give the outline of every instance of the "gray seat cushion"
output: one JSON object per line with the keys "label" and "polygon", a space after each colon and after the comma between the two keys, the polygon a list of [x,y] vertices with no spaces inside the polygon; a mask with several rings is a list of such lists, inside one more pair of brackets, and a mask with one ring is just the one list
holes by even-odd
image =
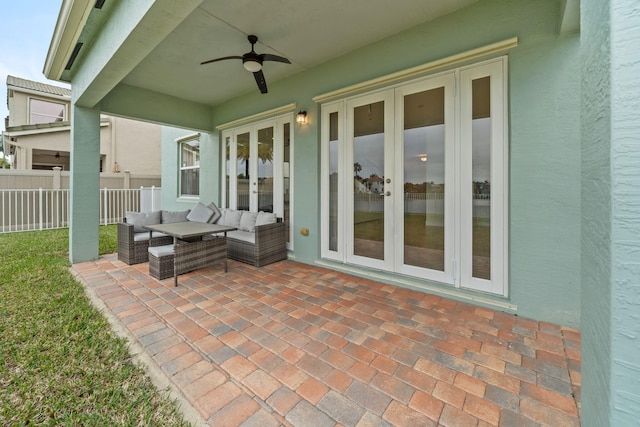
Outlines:
{"label": "gray seat cushion", "polygon": [[157,246],[149,247],[148,250],[149,254],[150,254],[158,258],[162,257],[163,256],[170,255],[174,254],[174,246],[172,245],[164,245],[162,246]]}
{"label": "gray seat cushion", "polygon": [[239,230],[235,230],[233,231],[227,232],[227,238],[235,239],[249,243],[255,244],[255,234],[254,232],[250,232]]}
{"label": "gray seat cushion", "polygon": [[157,238],[162,237],[166,237],[169,235],[162,233],[153,231],[155,232],[150,233],[149,231],[144,231],[146,232],[134,232],[134,241],[136,242],[148,240],[151,238],[149,237]]}

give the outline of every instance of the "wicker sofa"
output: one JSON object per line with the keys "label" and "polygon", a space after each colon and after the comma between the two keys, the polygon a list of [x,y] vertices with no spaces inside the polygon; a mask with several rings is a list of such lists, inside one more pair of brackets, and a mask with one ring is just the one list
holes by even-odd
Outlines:
{"label": "wicker sofa", "polygon": [[259,267],[282,260],[287,258],[286,241],[286,224],[273,213],[261,212],[253,213],[246,211],[237,211],[229,209],[221,209],[221,216],[217,223],[230,226],[237,227],[235,231],[227,232],[227,254],[228,258]]}
{"label": "wicker sofa", "polygon": [[127,212],[123,222],[117,223],[118,255],[118,259],[130,265],[147,262],[149,260],[148,249],[150,247],[168,245],[173,244],[173,238],[157,232],[152,233],[144,229],[144,225],[185,221],[190,211],[169,211],[163,210],[146,213]]}

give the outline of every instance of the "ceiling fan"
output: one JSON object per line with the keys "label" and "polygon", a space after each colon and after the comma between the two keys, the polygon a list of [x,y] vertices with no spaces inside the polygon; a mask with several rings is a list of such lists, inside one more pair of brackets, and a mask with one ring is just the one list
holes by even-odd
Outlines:
{"label": "ceiling fan", "polygon": [[262,70],[262,65],[264,61],[272,61],[291,64],[289,59],[277,55],[269,54],[257,54],[254,49],[254,45],[258,42],[258,37],[254,35],[249,35],[248,40],[251,44],[251,51],[246,53],[241,56],[229,56],[208,60],[201,63],[201,65],[229,59],[242,59],[244,68],[248,71],[252,72],[258,87],[263,94],[268,92],[266,82]]}

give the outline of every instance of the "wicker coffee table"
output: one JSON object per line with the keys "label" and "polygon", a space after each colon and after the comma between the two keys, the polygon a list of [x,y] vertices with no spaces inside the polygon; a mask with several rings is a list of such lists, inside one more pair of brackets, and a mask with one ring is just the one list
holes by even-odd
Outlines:
{"label": "wicker coffee table", "polygon": [[[173,266],[174,286],[178,286],[178,275],[195,269],[200,268],[219,262],[224,262],[225,273],[227,269],[226,233],[237,228],[222,225],[194,222],[179,222],[175,223],[153,225],[145,226],[147,230],[163,233],[173,237],[174,247]],[[202,236],[217,234],[217,238],[203,240]]]}

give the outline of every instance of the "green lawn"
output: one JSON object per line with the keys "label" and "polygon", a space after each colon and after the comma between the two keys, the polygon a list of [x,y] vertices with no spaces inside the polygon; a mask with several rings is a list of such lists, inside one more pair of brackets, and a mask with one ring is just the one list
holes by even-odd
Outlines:
{"label": "green lawn", "polygon": [[[405,214],[404,233],[405,238],[404,245],[439,250],[444,250],[444,228],[440,226],[425,225],[425,215],[411,214]],[[356,211],[354,215],[354,234],[356,238],[360,239],[376,241],[383,241],[384,233],[384,227],[383,214],[379,212],[372,212]],[[486,257],[490,256],[490,227],[486,224],[479,221],[474,221],[473,228],[473,234],[474,238],[473,247],[473,255]]]}
{"label": "green lawn", "polygon": [[[166,391],[160,391],[155,388],[140,366],[136,365],[128,354],[126,341],[112,334],[108,322],[88,301],[81,285],[76,282],[68,270],[68,229],[58,230],[1,234],[0,237],[0,349],[0,425],[6,425],[163,426],[188,425]],[[116,226],[100,226],[100,253],[116,252]]]}

